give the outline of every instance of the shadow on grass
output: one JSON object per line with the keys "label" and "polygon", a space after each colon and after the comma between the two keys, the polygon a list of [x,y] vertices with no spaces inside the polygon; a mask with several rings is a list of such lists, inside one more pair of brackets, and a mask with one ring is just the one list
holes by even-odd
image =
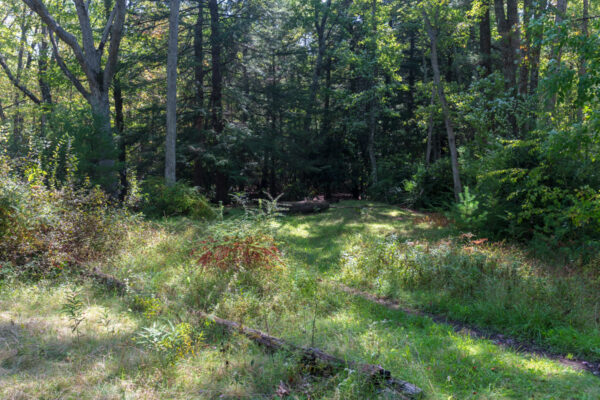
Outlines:
{"label": "shadow on grass", "polygon": [[347,306],[318,323],[318,341],[329,351],[342,357],[349,354],[366,362],[380,364],[398,378],[406,380],[424,389],[427,398],[436,399],[458,398],[463,399],[523,399],[527,398],[578,399],[600,399],[600,386],[597,379],[590,374],[570,369],[550,360],[516,353],[499,348],[489,341],[474,338],[454,332],[451,328],[437,324],[425,317],[411,316],[398,311],[390,310],[361,299],[347,298]]}
{"label": "shadow on grass", "polygon": [[278,234],[279,238],[285,241],[291,257],[296,261],[305,265],[314,271],[323,272],[335,272],[339,264],[340,258],[353,235],[370,235],[381,238],[392,233],[407,239],[418,240],[438,241],[448,236],[453,231],[448,227],[438,226],[429,222],[425,215],[396,207],[378,205],[374,208],[370,208],[371,203],[348,202],[352,207],[345,206],[346,202],[341,202],[339,208],[334,208],[324,213],[311,215],[289,216],[283,218]]}

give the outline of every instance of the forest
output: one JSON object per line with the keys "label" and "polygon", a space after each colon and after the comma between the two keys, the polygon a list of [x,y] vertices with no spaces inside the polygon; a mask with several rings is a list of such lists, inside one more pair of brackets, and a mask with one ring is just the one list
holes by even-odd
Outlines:
{"label": "forest", "polygon": [[600,129],[600,2],[591,0],[0,0],[0,399],[600,399]]}

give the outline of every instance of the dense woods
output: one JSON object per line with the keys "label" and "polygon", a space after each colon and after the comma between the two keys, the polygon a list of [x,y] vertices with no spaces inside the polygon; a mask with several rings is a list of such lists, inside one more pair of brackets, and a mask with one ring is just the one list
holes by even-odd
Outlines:
{"label": "dense woods", "polygon": [[75,177],[80,181],[87,177],[121,199],[138,195],[140,184],[152,176],[164,176],[168,185],[177,180],[196,187],[211,200],[230,203],[232,193],[267,191],[290,200],[337,193],[423,207],[449,207],[467,187],[478,202],[480,223],[492,235],[523,239],[542,238],[554,245],[581,238],[598,227],[596,158],[598,123],[598,5],[583,1],[377,1],[196,1],[170,2],[55,2],[6,0],[2,4],[1,111],[5,154],[25,168],[31,163],[46,171],[54,165],[58,181],[67,179],[67,159],[75,160]]}
{"label": "dense woods", "polygon": [[[84,359],[98,343],[81,344],[80,328],[92,314],[80,314],[80,290],[98,298],[80,279],[118,292],[105,308],[155,361],[132,362],[144,377],[146,365],[161,365],[156,398],[169,398],[174,379],[167,368],[215,345],[214,369],[226,358],[223,376],[236,377],[229,362],[265,368],[270,397],[327,398],[387,398],[381,383],[400,382],[429,398],[496,398],[510,398],[503,382],[536,380],[515,366],[495,381],[497,350],[481,352],[487,360],[453,350],[454,333],[436,331],[441,315],[451,328],[474,328],[478,335],[547,359],[566,360],[600,375],[599,287],[600,203],[600,1],[577,0],[0,0],[0,346],[0,388],[5,371],[21,370],[7,338],[20,311],[4,320],[3,308],[27,303],[27,285],[49,280],[47,292],[35,295],[61,298],[67,306],[46,311],[66,314],[78,344],[74,352]],[[572,386],[593,387],[577,374],[556,382],[561,367],[549,364],[541,369],[551,384],[546,388],[516,388],[517,398],[573,393]],[[349,342],[339,349],[329,339],[345,329],[367,332],[381,345]],[[279,353],[294,352],[298,365],[247,348],[257,332]],[[385,306],[392,300],[418,312],[382,317],[362,300]],[[383,332],[374,325],[394,320],[411,328]],[[264,382],[246,377],[251,399]],[[206,321],[221,321],[233,338],[224,345],[225,330]],[[452,369],[470,356],[473,360],[461,373]],[[239,398],[225,383],[217,391]],[[510,354],[510,365],[522,364],[521,355]],[[468,348],[471,339],[461,338],[455,346]],[[429,369],[442,351],[442,367]],[[596,389],[586,389],[586,398],[599,398]],[[19,398],[15,392],[0,391],[0,397]],[[244,345],[244,356],[228,351]],[[472,372],[479,361],[488,372]],[[55,288],[60,281],[79,289]],[[361,379],[350,375],[366,367]],[[204,384],[215,377],[205,371]],[[38,398],[55,398],[41,390]],[[20,351],[32,353],[25,341]]]}

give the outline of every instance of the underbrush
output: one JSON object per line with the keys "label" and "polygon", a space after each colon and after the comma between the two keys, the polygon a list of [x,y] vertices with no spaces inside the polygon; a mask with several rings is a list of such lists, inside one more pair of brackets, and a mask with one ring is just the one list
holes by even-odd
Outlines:
{"label": "underbrush", "polygon": [[145,180],[142,185],[143,192],[140,206],[143,213],[150,217],[162,217],[185,216],[196,219],[212,219],[217,215],[205,197],[201,195],[197,189],[182,182],[177,182],[171,186],[167,186],[162,178],[152,177]]}
{"label": "underbrush", "polygon": [[570,274],[554,271],[546,271],[515,252],[508,252],[498,245],[487,245],[485,240],[470,240],[470,235],[464,235],[458,239],[442,241],[434,244],[400,240],[393,235],[384,239],[368,240],[358,237],[349,251],[344,254],[340,279],[347,284],[372,290],[380,295],[401,298],[426,311],[446,315],[452,319],[490,328],[502,333],[513,335],[562,352],[600,360],[600,300],[597,295],[600,283],[595,275]]}
{"label": "underbrush", "polygon": [[57,274],[63,269],[70,266],[78,267],[85,263],[98,260],[118,247],[129,224],[134,223],[136,218],[122,209],[112,207],[106,194],[100,189],[83,185],[78,187],[70,183],[61,186],[45,185],[42,172],[32,169],[26,179],[10,169],[5,160],[0,159],[0,266],[0,277],[9,271],[37,275]]}

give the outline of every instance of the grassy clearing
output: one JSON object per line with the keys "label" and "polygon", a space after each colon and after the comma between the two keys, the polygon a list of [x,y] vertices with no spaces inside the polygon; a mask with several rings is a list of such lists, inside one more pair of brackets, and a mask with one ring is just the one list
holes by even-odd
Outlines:
{"label": "grassy clearing", "polygon": [[[361,242],[364,248],[391,233],[415,241],[437,242],[454,234],[449,227],[435,227],[427,217],[391,207],[373,208],[341,208],[319,215],[286,217],[261,226],[238,219],[208,225],[177,218],[131,226],[124,249],[100,266],[106,271],[128,281],[142,295],[119,297],[87,283],[73,283],[72,279],[33,283],[5,279],[0,286],[0,398],[210,399],[215,398],[277,398],[277,393],[290,392],[290,399],[344,399],[389,398],[387,393],[380,393],[352,370],[341,370],[332,375],[315,377],[306,373],[302,361],[289,354],[267,354],[245,338],[225,333],[220,328],[195,319],[190,310],[204,309],[302,345],[314,345],[343,358],[381,364],[398,377],[422,387],[428,399],[483,399],[562,398],[600,399],[598,379],[585,372],[575,371],[552,361],[515,353],[455,332],[424,317],[405,315],[331,289],[318,279],[345,279],[347,258]],[[275,235],[283,251],[283,266],[266,270],[226,270],[199,265],[195,250],[208,236],[252,234],[256,231]],[[70,322],[62,310],[67,294],[79,289],[85,306],[80,338],[70,330]],[[167,362],[171,350],[141,343],[140,335],[151,327],[170,335],[175,361]],[[168,322],[181,329],[189,324],[194,334],[172,334]],[[400,289],[393,293],[419,304],[420,298]],[[364,277],[351,283],[378,289]],[[345,202],[343,207],[362,206],[366,203]],[[108,327],[101,322],[109,318]]]}

